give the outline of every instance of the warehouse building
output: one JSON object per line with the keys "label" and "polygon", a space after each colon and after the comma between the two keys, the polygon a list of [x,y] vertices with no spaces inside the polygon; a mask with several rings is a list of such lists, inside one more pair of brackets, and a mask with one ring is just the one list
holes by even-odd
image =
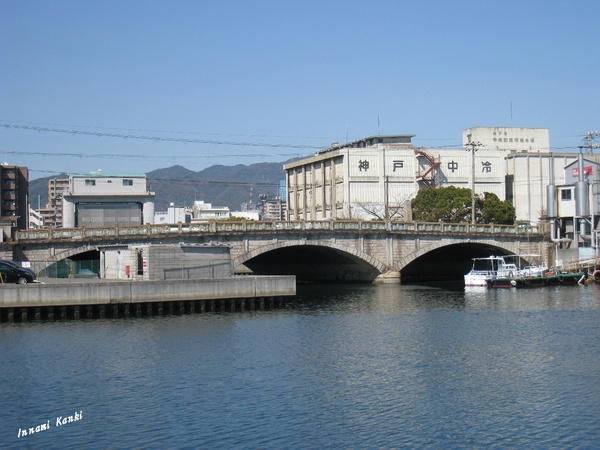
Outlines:
{"label": "warehouse building", "polygon": [[407,204],[420,189],[450,186],[470,189],[473,185],[475,196],[486,192],[495,194],[502,200],[510,200],[516,208],[517,220],[536,223],[545,216],[546,200],[546,187],[550,180],[549,163],[550,158],[556,161],[554,174],[555,180],[564,181],[564,167],[578,159],[576,154],[555,154],[550,152],[548,129],[530,128],[476,127],[463,130],[463,147],[450,149],[424,148],[415,147],[412,142],[413,135],[373,136],[344,144],[333,143],[330,148],[319,151],[313,156],[283,165],[286,173],[288,216],[290,220],[360,219],[378,219],[409,220]]}
{"label": "warehouse building", "polygon": [[152,224],[154,219],[154,200],[155,194],[147,189],[145,175],[130,175],[104,174],[98,172],[87,174],[74,174],[70,176],[68,189],[63,192],[63,228],[82,227],[123,226],[131,225]]}

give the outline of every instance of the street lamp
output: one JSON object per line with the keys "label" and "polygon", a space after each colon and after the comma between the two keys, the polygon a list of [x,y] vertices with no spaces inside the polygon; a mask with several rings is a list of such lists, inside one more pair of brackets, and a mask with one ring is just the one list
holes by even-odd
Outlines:
{"label": "street lamp", "polygon": [[471,140],[472,134],[467,135],[468,142],[465,146],[467,152],[471,152],[471,198],[472,202],[471,221],[472,224],[475,224],[475,153],[482,144]]}

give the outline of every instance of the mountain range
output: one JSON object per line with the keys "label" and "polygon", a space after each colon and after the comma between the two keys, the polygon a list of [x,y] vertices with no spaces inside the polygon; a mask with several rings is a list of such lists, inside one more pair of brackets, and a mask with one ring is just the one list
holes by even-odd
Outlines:
{"label": "mountain range", "polygon": [[[249,165],[237,165],[231,166],[217,165],[211,166],[201,171],[195,172],[179,165],[152,171],[146,174],[147,186],[148,190],[155,193],[155,211],[166,211],[170,203],[180,207],[186,206],[191,207],[194,201],[201,200],[214,206],[227,206],[233,211],[238,211],[252,199],[254,205],[258,204],[261,195],[272,197],[278,195],[280,181],[285,179],[285,172],[282,165],[288,161],[279,163],[260,163]],[[48,200],[48,180],[53,179],[60,179],[69,178],[68,174],[61,174],[56,176],[37,179],[29,182],[29,196],[32,209],[44,208]]]}

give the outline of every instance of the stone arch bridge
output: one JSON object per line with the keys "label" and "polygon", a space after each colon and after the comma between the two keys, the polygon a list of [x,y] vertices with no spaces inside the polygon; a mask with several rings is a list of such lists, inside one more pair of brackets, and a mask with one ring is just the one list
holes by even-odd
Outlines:
{"label": "stone arch bridge", "polygon": [[484,225],[437,223],[374,221],[333,221],[257,222],[251,221],[190,224],[89,228],[27,230],[19,232],[15,241],[1,244],[4,257],[31,261],[34,268],[38,271],[56,262],[109,246],[135,244],[227,245],[231,248],[232,266],[237,273],[250,269],[256,274],[295,274],[299,281],[348,282],[371,282],[375,280],[426,278],[459,278],[470,269],[472,257],[508,254],[538,254],[548,262],[550,248],[539,229],[489,224]]}

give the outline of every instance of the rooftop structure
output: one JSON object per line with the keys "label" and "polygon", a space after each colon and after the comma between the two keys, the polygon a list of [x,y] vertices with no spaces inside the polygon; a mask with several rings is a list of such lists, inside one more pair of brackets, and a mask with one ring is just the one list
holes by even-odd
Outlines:
{"label": "rooftop structure", "polygon": [[493,150],[535,153],[550,153],[550,147],[549,130],[546,128],[529,128],[507,127],[483,127],[479,126],[463,130],[463,146],[470,142],[478,142],[484,147]]}

